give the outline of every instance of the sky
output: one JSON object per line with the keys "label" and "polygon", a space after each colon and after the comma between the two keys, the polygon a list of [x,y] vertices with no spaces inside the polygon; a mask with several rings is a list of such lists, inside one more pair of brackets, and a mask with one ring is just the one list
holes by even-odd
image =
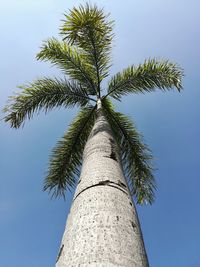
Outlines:
{"label": "sky", "polygon": [[[149,261],[151,267],[200,267],[200,227],[199,199],[200,177],[199,173],[200,161],[199,153],[200,141],[200,128],[199,121],[200,107],[199,103],[200,95],[200,62],[199,58],[200,38],[200,4],[198,0],[155,0],[147,1],[143,0],[105,1],[101,0],[94,2],[111,14],[111,18],[115,20],[115,37],[113,45],[111,75],[133,64],[137,65],[148,58],[168,59],[173,62],[177,62],[184,70],[185,76],[183,82],[184,90],[180,93],[174,90],[164,93],[157,91],[153,93],[142,95],[131,95],[123,98],[121,103],[116,103],[116,109],[130,116],[134,121],[139,131],[143,133],[144,139],[152,150],[155,158],[157,188],[155,204],[141,207],[137,206]],[[70,206],[73,195],[68,192],[66,202],[62,199],[51,200],[49,195],[42,191],[43,183],[51,150],[67,128],[78,110],[52,110],[47,114],[36,114],[32,120],[26,122],[24,128],[16,130],[11,128],[1,120],[0,127],[0,267],[54,267],[56,259]],[[46,63],[36,61],[35,55],[39,50],[43,41],[53,36],[59,38],[58,32],[64,12],[85,1],[43,0],[17,0],[0,1],[0,34],[1,38],[0,47],[0,110],[4,107],[9,96],[15,92],[19,92],[18,85],[25,84],[43,76],[54,77],[62,77],[62,72]],[[1,110],[0,118],[3,114]]]}

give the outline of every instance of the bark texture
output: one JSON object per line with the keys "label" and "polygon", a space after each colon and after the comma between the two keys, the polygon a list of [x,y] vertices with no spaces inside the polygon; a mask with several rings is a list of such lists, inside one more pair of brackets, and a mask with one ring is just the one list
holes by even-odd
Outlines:
{"label": "bark texture", "polygon": [[132,201],[122,169],[117,146],[108,123],[100,109],[98,117],[85,147],[83,157],[83,164],[80,179],[74,197],[61,245],[60,251],[57,258],[56,267],[68,267],[87,266],[110,267],[114,266],[135,267],[149,267],[136,210]]}

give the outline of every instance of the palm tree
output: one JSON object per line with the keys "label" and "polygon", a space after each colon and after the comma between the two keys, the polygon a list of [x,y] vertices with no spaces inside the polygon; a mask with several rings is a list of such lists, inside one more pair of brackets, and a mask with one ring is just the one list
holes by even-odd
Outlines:
{"label": "palm tree", "polygon": [[131,66],[113,76],[108,83],[106,93],[102,86],[102,81],[109,75],[111,46],[113,37],[113,24],[103,10],[94,5],[86,5],[71,9],[65,16],[60,32],[63,41],[52,38],[45,42],[37,56],[38,60],[46,60],[59,67],[68,78],[43,78],[21,87],[22,91],[17,95],[11,97],[11,101],[5,109],[5,121],[10,123],[11,127],[18,128],[23,125],[24,121],[33,117],[34,113],[41,110],[48,111],[56,107],[69,107],[80,106],[80,111],[54,149],[51,156],[48,173],[44,183],[44,190],[51,192],[54,197],[65,196],[66,191],[77,185],[61,246],[57,259],[56,267],[83,266],[129,266],[144,267],[148,266],[148,262],[136,210],[132,197],[138,204],[152,203],[154,199],[155,180],[153,175],[152,158],[151,152],[143,141],[132,121],[120,112],[116,112],[110,98],[120,101],[124,94],[153,92],[157,89],[164,91],[173,89],[181,90],[182,71],[177,65],[164,60],[149,59],[138,66]]}

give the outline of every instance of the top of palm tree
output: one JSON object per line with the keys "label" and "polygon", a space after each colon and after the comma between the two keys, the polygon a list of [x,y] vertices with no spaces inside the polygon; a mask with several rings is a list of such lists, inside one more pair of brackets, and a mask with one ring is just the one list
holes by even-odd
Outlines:
{"label": "top of palm tree", "polygon": [[20,93],[11,97],[9,102],[5,109],[6,114],[5,121],[10,123],[11,127],[18,128],[23,125],[26,119],[30,119],[39,110],[48,111],[59,106],[68,107],[79,105],[81,109],[67,131],[54,149],[51,156],[48,174],[45,180],[44,190],[49,190],[56,196],[65,195],[65,191],[76,185],[76,178],[79,173],[84,147],[95,120],[98,100],[102,102],[102,108],[113,131],[116,140],[121,150],[121,155],[123,166],[131,192],[140,204],[145,202],[152,203],[154,198],[155,181],[152,172],[152,153],[144,143],[131,120],[121,113],[115,111],[111,102],[111,98],[120,100],[122,96],[131,93],[140,93],[151,92],[157,89],[165,91],[176,88],[179,92],[182,88],[181,81],[183,74],[182,69],[177,65],[166,60],[149,59],[138,66],[132,65],[110,78],[107,87],[107,92],[103,96],[102,80],[109,75],[111,46],[113,37],[113,23],[103,11],[95,5],[85,4],[71,10],[66,14],[60,29],[62,40],[51,38],[44,42],[37,56],[38,60],[50,61],[54,65],[58,66],[62,71],[65,77],[55,79],[44,77],[22,87]]}

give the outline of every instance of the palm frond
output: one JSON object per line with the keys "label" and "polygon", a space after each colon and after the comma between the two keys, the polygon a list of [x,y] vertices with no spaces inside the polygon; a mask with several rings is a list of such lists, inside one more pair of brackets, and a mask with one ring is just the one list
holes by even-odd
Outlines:
{"label": "palm frond", "polygon": [[119,112],[115,112],[110,102],[107,98],[103,100],[103,105],[107,119],[108,119],[116,140],[120,148],[123,167],[127,180],[131,194],[135,196],[137,203],[142,204],[145,202],[151,204],[154,199],[155,181],[152,173],[153,169],[152,164],[152,155],[146,144],[142,143],[142,136],[139,134],[132,121],[127,118],[126,116]]}
{"label": "palm frond", "polygon": [[130,93],[143,93],[148,92],[155,91],[156,88],[163,90],[163,91],[172,89],[174,86],[179,92],[182,88],[181,81],[182,80],[183,72],[181,68],[175,64],[171,63],[168,60],[158,61],[155,59],[149,59],[144,62],[144,64],[140,64],[138,67],[133,66],[129,67],[122,72],[115,75],[111,80],[109,84],[108,91],[108,95],[114,98],[120,100],[121,96]]}
{"label": "palm frond", "polygon": [[71,83],[65,80],[51,79],[48,78],[38,79],[37,81],[26,86],[21,86],[22,91],[18,94],[14,96],[10,97],[10,101],[4,110],[7,114],[4,119],[5,121],[10,123],[12,128],[19,128],[27,118],[31,119],[34,113],[42,109],[48,111],[56,107],[64,106],[65,107],[72,107],[77,104],[77,105],[82,106],[86,105],[90,99],[85,92],[81,86],[75,83]]}
{"label": "palm frond", "polygon": [[70,44],[72,44],[82,49],[84,54],[88,61],[94,68],[98,82],[98,90],[100,90],[100,83],[108,74],[108,69],[110,65],[110,58],[111,44],[113,37],[112,31],[113,27],[113,22],[108,20],[108,15],[105,15],[103,9],[100,9],[95,5],[86,4],[85,6],[80,5],[79,8],[73,8],[70,13],[65,15],[65,19],[61,28],[61,33],[66,41]]}
{"label": "palm frond", "polygon": [[40,52],[37,55],[37,59],[40,60],[50,61],[52,64],[56,65],[64,71],[70,78],[75,80],[82,84],[83,87],[85,87],[89,94],[95,95],[96,92],[95,87],[96,82],[95,79],[95,75],[93,74],[93,70],[89,63],[85,59],[78,51],[78,50],[73,47],[69,46],[66,42],[60,41],[54,38],[46,40],[43,45]]}
{"label": "palm frond", "polygon": [[52,196],[56,197],[61,196],[65,196],[65,190],[73,188],[76,183],[76,176],[79,175],[79,168],[81,163],[83,150],[89,135],[94,123],[95,115],[94,111],[96,107],[91,107],[91,106],[82,109],[71,124],[68,130],[53,150],[51,156],[48,174],[45,180],[44,189],[52,192]]}

